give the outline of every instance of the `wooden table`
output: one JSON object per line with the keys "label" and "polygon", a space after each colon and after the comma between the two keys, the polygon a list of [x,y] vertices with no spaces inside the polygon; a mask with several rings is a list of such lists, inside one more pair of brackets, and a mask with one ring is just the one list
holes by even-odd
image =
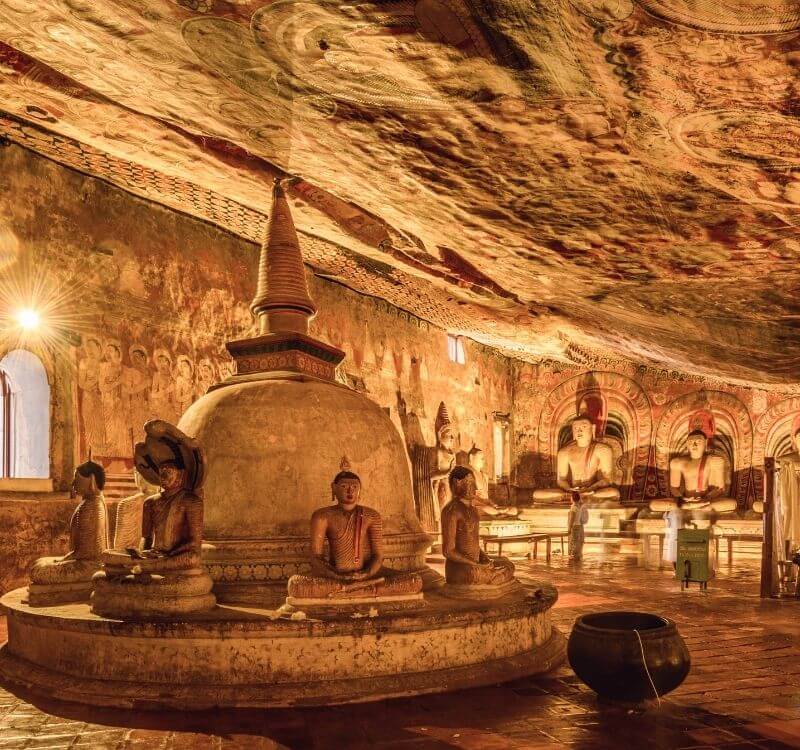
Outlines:
{"label": "wooden table", "polygon": [[724,539],[727,543],[727,562],[730,567],[732,564],[732,545],[733,541],[761,542],[763,541],[761,534],[740,534],[736,533],[732,534],[721,533],[713,537],[717,539],[716,554],[716,562],[719,563],[720,542]]}
{"label": "wooden table", "polygon": [[539,533],[533,533],[502,536],[504,535],[484,535],[480,537],[485,551],[488,555],[488,544],[497,544],[498,548],[498,555],[502,555],[502,548],[504,544],[525,542],[529,544],[531,549],[526,556],[535,560],[538,554],[538,544],[545,541],[546,549],[546,561],[550,563],[552,550],[552,543],[553,539],[559,539],[560,541],[562,556],[564,553],[564,539],[569,535],[565,532],[543,532]]}

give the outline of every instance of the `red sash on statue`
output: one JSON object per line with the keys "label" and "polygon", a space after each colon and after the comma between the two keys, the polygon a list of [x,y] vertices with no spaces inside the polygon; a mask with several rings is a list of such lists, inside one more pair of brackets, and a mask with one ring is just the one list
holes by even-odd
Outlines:
{"label": "red sash on statue", "polygon": [[704,454],[701,459],[698,469],[697,482],[696,492],[699,496],[699,494],[704,491],[705,475],[705,467],[708,455],[709,454]]}
{"label": "red sash on statue", "polygon": [[588,481],[589,477],[587,475],[591,461],[592,460],[595,446],[595,442],[591,442],[587,449],[585,454],[583,463],[582,480],[584,482]]}

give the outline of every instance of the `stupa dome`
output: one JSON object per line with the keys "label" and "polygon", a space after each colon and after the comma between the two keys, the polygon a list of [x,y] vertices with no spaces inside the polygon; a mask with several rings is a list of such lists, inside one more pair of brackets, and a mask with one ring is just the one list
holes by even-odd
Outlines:
{"label": "stupa dome", "polygon": [[204,447],[209,469],[205,491],[205,536],[208,541],[286,537],[308,538],[310,516],[315,509],[331,503],[331,483],[345,455],[362,481],[361,502],[377,510],[383,517],[385,534],[422,533],[414,511],[409,463],[402,438],[384,410],[362,395],[339,384],[286,373],[258,381],[233,384],[213,390],[193,404],[182,417],[179,428],[194,437]]}

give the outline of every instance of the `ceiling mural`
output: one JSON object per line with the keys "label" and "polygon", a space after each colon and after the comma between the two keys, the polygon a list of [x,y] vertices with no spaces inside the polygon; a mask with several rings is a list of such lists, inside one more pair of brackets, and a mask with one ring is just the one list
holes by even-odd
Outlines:
{"label": "ceiling mural", "polygon": [[331,251],[312,253],[316,270],[338,277],[342,257],[361,258],[368,274],[341,280],[367,293],[392,285],[408,291],[401,305],[428,318],[413,302],[424,297],[458,309],[459,332],[527,356],[567,357],[575,344],[707,374],[763,383],[800,381],[800,228],[800,5],[779,0],[400,0],[357,4],[328,0],[4,0],[0,9],[0,105],[8,138],[151,199],[198,216],[252,239],[261,231],[271,177],[282,171],[298,177],[292,189],[299,230]]}

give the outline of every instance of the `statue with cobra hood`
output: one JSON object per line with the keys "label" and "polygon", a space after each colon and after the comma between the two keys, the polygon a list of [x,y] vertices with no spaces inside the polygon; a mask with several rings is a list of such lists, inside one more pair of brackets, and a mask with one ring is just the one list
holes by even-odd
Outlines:
{"label": "statue with cobra hood", "polygon": [[92,611],[103,616],[122,619],[196,612],[212,608],[216,602],[211,590],[213,582],[201,563],[203,523],[203,500],[201,494],[205,471],[204,455],[197,443],[172,425],[162,420],[154,420],[145,425],[146,440],[136,445],[134,457],[136,469],[149,483],[161,485],[161,491],[145,500],[142,507],[141,548],[130,548],[125,551],[108,550],[102,555],[103,569],[93,578]]}
{"label": "statue with cobra hood", "polygon": [[430,446],[415,444],[411,448],[414,499],[419,519],[423,529],[427,533],[437,535],[441,532],[440,518],[442,509],[448,498],[447,476],[455,464],[454,442],[455,438],[447,408],[443,401],[439,403],[435,424],[436,446]]}
{"label": "statue with cobra hood", "polygon": [[287,604],[302,609],[340,607],[356,608],[367,607],[382,610],[421,606],[423,582],[421,577],[417,572],[392,570],[384,566],[383,522],[380,513],[372,508],[360,504],[361,480],[352,470],[347,459],[343,458],[340,471],[331,484],[332,498],[336,505],[317,509],[312,515],[310,525],[311,547],[311,573],[292,576],[288,582]]}
{"label": "statue with cobra hood", "polygon": [[105,484],[105,472],[102,466],[92,461],[90,452],[89,459],[75,469],[71,490],[72,496],[78,495],[81,499],[70,520],[69,533],[69,551],[63,557],[46,557],[36,560],[30,572],[30,584],[28,588],[28,601],[31,606],[46,606],[89,598],[92,588],[92,577],[100,569],[103,550],[108,546],[107,510],[102,491]]}

